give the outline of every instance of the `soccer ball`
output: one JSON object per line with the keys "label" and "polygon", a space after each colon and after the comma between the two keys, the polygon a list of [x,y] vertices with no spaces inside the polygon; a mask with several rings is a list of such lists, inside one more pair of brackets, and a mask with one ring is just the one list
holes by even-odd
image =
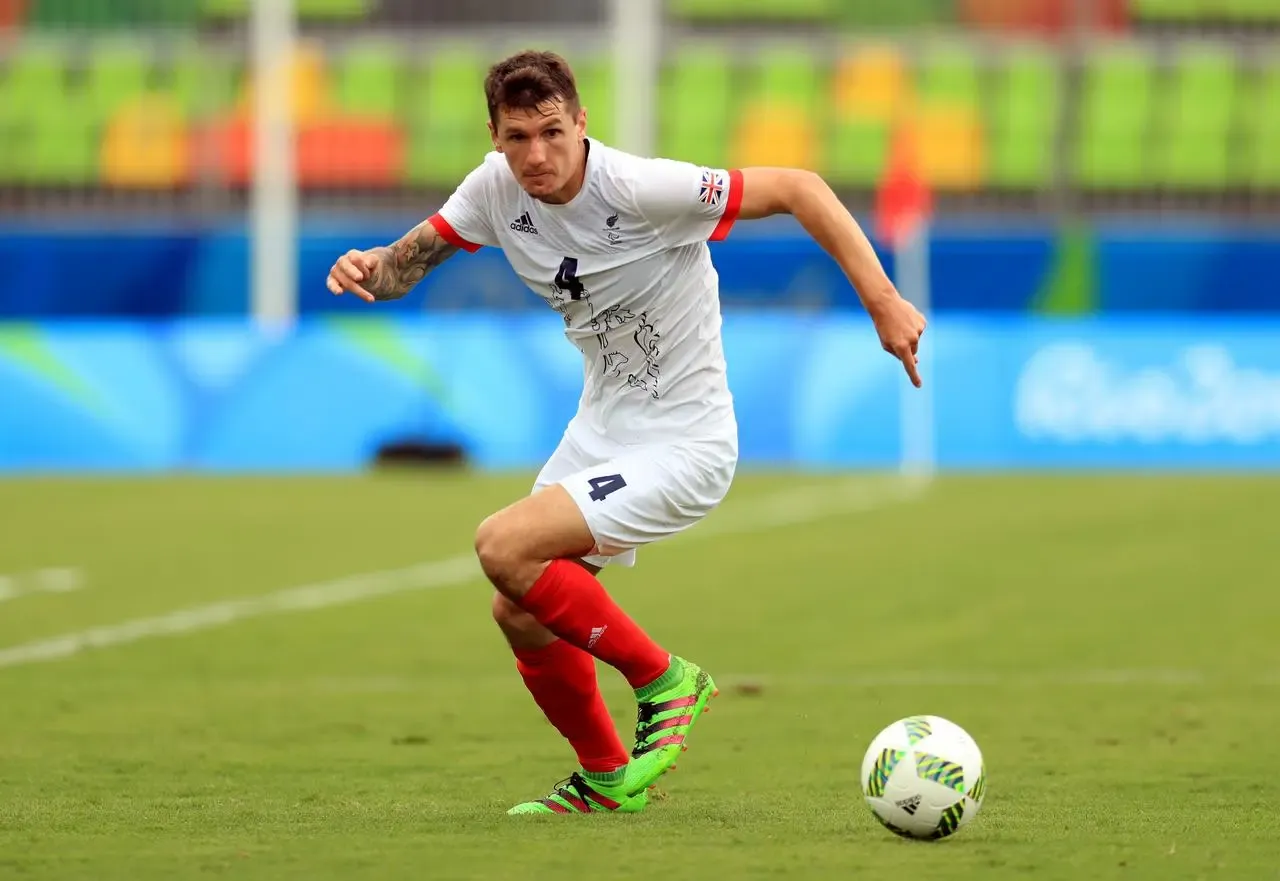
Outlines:
{"label": "soccer ball", "polygon": [[864,796],[874,816],[890,831],[907,838],[933,840],[949,836],[971,821],[981,808],[986,788],[986,774],[982,754],[974,739],[959,726],[939,716],[923,715],[905,718],[888,726],[873,740],[864,757],[861,777]]}

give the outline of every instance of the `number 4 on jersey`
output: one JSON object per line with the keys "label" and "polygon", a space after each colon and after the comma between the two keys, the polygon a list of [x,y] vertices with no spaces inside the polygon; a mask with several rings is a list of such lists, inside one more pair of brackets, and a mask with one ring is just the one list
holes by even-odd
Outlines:
{"label": "number 4 on jersey", "polygon": [[554,281],[555,286],[559,289],[569,293],[571,299],[577,301],[583,299],[586,294],[586,289],[577,276],[578,264],[577,258],[564,257]]}
{"label": "number 4 on jersey", "polygon": [[613,474],[604,476],[589,478],[588,482],[592,489],[589,497],[594,501],[602,501],[610,494],[626,486],[626,482],[620,474]]}

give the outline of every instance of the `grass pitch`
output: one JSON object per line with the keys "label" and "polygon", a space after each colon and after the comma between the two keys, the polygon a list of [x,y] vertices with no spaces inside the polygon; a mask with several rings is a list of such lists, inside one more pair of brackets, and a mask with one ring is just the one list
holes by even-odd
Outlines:
{"label": "grass pitch", "polygon": [[[53,660],[0,664],[0,879],[314,879],[709,878],[1277,878],[1280,780],[1271,767],[1268,735],[1280,726],[1280,479],[1258,476],[945,476],[920,498],[898,498],[851,475],[745,475],[713,517],[686,535],[643,551],[637,569],[607,572],[605,582],[661,643],[708,666],[724,691],[656,804],[639,817],[507,818],[511,803],[542,794],[573,768],[572,755],[534,708],[488,615],[489,590],[466,577],[328,608],[281,609],[227,623],[160,637],[116,626],[116,644]],[[400,474],[350,478],[20,480],[1,483],[0,650],[216,603],[467,554],[474,525],[490,510],[527,491],[529,477]],[[902,842],[878,826],[862,802],[857,776],[865,745],[887,722],[912,713],[939,713],[968,728],[985,752],[990,782],[984,811],[956,837],[937,843]],[[633,707],[622,680],[606,668],[601,674],[619,726],[629,734]],[[79,590],[56,589],[26,574],[53,566],[78,570]]]}

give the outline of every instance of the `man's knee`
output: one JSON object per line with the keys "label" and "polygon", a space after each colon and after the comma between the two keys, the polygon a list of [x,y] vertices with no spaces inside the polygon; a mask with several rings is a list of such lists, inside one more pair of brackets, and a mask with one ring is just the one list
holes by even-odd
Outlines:
{"label": "man's knee", "polygon": [[495,591],[492,602],[492,611],[493,619],[504,632],[519,631],[526,628],[530,621],[535,622],[531,615],[502,593]]}
{"label": "man's knee", "polygon": [[517,521],[506,512],[500,512],[485,519],[476,530],[475,551],[482,570],[488,579],[502,594],[517,600],[531,587],[547,561],[542,559]]}
{"label": "man's knee", "polygon": [[578,556],[590,550],[595,542],[574,502],[562,488],[552,487],[487,517],[476,530],[475,550],[482,569],[491,583],[506,596],[517,600],[531,588],[550,560]]}
{"label": "man's knee", "polygon": [[476,555],[482,569],[491,582],[501,590],[503,582],[508,580],[513,569],[518,565],[520,556],[515,538],[503,523],[504,517],[500,514],[493,514],[482,521],[476,532],[474,546]]}

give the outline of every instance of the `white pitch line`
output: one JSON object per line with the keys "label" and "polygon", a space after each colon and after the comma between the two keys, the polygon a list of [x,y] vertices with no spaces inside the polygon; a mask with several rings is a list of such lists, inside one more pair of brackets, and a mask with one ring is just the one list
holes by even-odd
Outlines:
{"label": "white pitch line", "polygon": [[92,628],[0,650],[0,668],[69,657],[85,650],[127,644],[151,637],[188,633],[224,625],[250,618],[322,608],[365,600],[411,590],[427,590],[463,584],[482,576],[475,558],[469,555],[399,569],[355,575],[333,581],[301,586],[258,596],[226,601],[179,610],[158,616],[136,619],[118,624]]}
{"label": "white pitch line", "polygon": [[884,478],[851,480],[836,480],[818,487],[808,486],[774,494],[738,513],[726,511],[723,516],[710,518],[696,528],[673,539],[717,536],[761,531],[767,529],[818,522],[833,517],[867,512],[921,498],[929,490],[929,481],[893,476]]}
{"label": "white pitch line", "polygon": [[[185,634],[227,625],[251,618],[332,607],[410,591],[431,590],[464,585],[483,577],[473,554],[398,569],[371,572],[240,599],[229,600],[105,626],[91,628],[0,650],[0,669],[66,658],[88,650],[128,644],[152,637]],[[717,528],[713,519],[681,536],[685,540],[761,530],[802,523],[810,523],[845,514],[859,513],[919,497],[926,487],[892,477],[884,481],[845,480],[773,495],[749,506]]]}
{"label": "white pitch line", "polygon": [[0,574],[0,602],[14,600],[38,594],[67,593],[81,589],[85,586],[83,574],[78,568],[64,567],[42,569],[31,572]]}

